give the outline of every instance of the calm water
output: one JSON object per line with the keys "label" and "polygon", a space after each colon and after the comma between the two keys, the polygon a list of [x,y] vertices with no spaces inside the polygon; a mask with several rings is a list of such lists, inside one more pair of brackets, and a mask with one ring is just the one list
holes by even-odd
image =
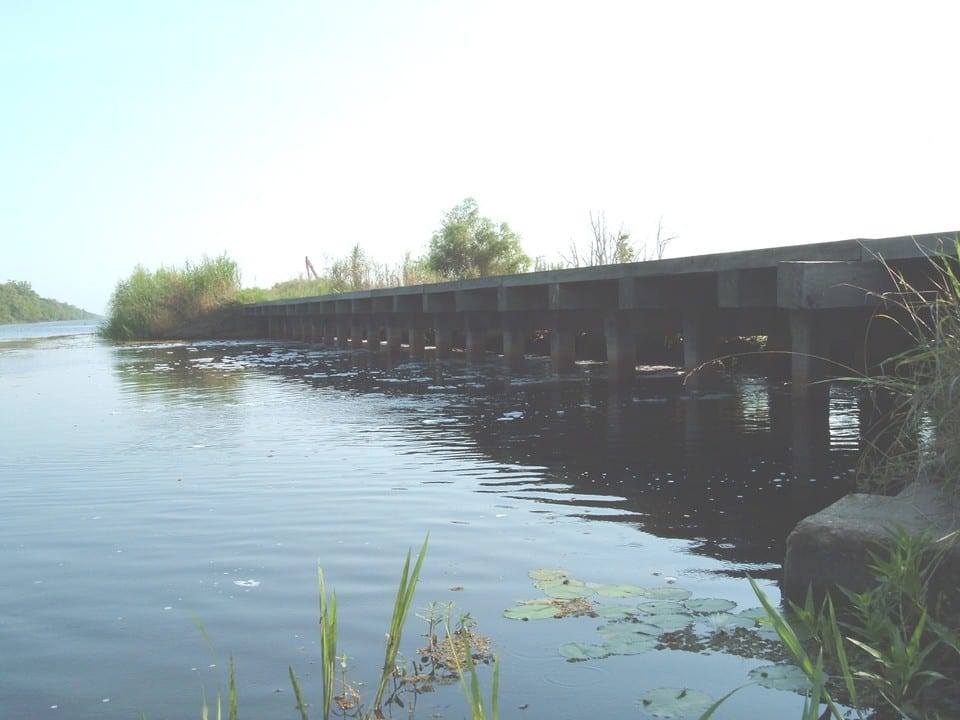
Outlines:
{"label": "calm water", "polygon": [[[378,366],[365,356],[276,343],[216,343],[116,346],[97,340],[89,323],[49,324],[0,328],[0,718],[179,718],[199,716],[201,697],[225,689],[227,657],[234,655],[244,718],[296,718],[286,667],[293,664],[310,699],[319,704],[316,568],[319,562],[340,603],[341,647],[350,657],[351,675],[371,696],[403,555],[430,533],[430,547],[414,606],[451,601],[474,617],[502,656],[501,705],[505,718],[646,717],[636,704],[642,691],[662,686],[696,688],[717,697],[746,681],[746,672],[766,662],[727,655],[665,650],[572,663],[557,652],[563,641],[591,641],[599,620],[586,618],[521,622],[503,618],[504,608],[541,595],[526,574],[535,568],[564,568],[588,582],[684,587],[698,597],[731,599],[744,608],[757,605],[743,574],[759,576],[774,599],[786,535],[797,520],[847,492],[857,451],[857,403],[849,389],[833,388],[828,434],[801,447],[786,398],[763,378],[735,377],[712,393],[692,398],[671,373],[644,378],[619,391],[607,387],[600,366],[583,366],[575,379],[550,380],[544,363],[532,360],[523,374],[453,362]],[[798,717],[802,700],[790,693],[753,689],[738,694],[716,718]],[[463,717],[463,699],[456,687],[420,697],[415,717]],[[413,655],[422,626],[411,618],[403,648]],[[215,648],[208,648],[194,618],[199,618]]]}

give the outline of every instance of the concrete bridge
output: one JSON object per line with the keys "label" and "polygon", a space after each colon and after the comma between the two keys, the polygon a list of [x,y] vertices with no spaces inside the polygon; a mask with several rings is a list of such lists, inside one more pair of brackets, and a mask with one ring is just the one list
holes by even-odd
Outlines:
{"label": "concrete bridge", "polygon": [[681,336],[684,368],[690,371],[715,358],[718,339],[729,336],[766,335],[769,347],[790,352],[793,387],[804,387],[835,372],[823,357],[862,370],[886,356],[892,347],[894,323],[870,324],[881,302],[878,295],[895,289],[886,264],[924,287],[930,287],[931,256],[941,253],[956,254],[955,232],[906,237],[853,240],[688,257],[646,262],[480,278],[462,281],[371,290],[247,305],[241,309],[242,336],[293,340],[395,353],[405,344],[411,359],[424,358],[427,334],[433,337],[436,358],[448,358],[461,343],[467,362],[479,361],[494,346],[511,368],[523,364],[527,342],[537,333],[547,333],[553,372],[560,374],[571,371],[577,361],[575,338],[583,332],[603,334],[610,378],[618,382],[634,376],[641,339]]}

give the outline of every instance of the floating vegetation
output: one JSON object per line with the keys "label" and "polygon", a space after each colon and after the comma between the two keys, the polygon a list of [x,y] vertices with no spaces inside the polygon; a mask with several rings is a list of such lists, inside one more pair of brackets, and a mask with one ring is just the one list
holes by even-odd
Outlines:
{"label": "floating vegetation", "polygon": [[650,690],[643,694],[639,700],[639,704],[642,710],[658,718],[679,718],[698,717],[709,710],[715,701],[707,695],[699,691],[686,688],[659,688]]}
{"label": "floating vegetation", "polygon": [[812,684],[802,669],[798,666],[785,664],[778,664],[753,668],[748,674],[751,679],[759,685],[772,689],[806,692],[812,688]]}
{"label": "floating vegetation", "polygon": [[594,616],[594,606],[590,601],[583,598],[574,598],[567,600],[552,598],[539,599],[522,601],[521,603],[504,611],[504,616],[511,619],[525,620],[532,620],[553,618],[576,617],[586,615]]}
{"label": "floating vegetation", "polygon": [[[650,588],[628,584],[597,584],[575,578],[570,571],[561,569],[537,569],[528,573],[534,586],[543,592],[545,597],[524,600],[504,611],[504,617],[525,621],[585,617],[597,618],[607,621],[597,627],[595,637],[565,641],[558,646],[559,654],[571,662],[599,659],[615,655],[632,655],[654,650],[672,649],[694,652],[724,652],[752,658],[758,657],[774,661],[784,659],[775,630],[765,623],[766,616],[762,608],[751,608],[735,614],[736,602],[718,598],[692,598],[692,591],[672,585]],[[605,603],[605,598],[617,599],[621,602]],[[638,600],[634,604],[623,600]]]}

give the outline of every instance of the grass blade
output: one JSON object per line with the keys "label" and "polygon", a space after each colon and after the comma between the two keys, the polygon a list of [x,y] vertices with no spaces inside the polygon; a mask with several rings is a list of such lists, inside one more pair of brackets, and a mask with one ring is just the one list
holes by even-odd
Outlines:
{"label": "grass blade", "polygon": [[379,711],[382,705],[382,701],[389,681],[393,674],[402,636],[402,631],[408,615],[428,545],[429,534],[422,545],[412,571],[410,569],[411,551],[408,551],[396,595],[382,671],[377,693],[373,704],[375,711]]}
{"label": "grass blade", "polygon": [[288,669],[298,709],[300,713],[301,720],[309,720],[306,710],[306,705],[303,698],[297,677],[293,669],[290,665]]}

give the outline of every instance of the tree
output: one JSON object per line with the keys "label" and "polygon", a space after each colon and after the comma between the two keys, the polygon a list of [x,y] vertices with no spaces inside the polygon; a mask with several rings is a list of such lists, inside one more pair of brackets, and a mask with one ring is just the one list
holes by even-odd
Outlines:
{"label": "tree", "polygon": [[637,262],[662,259],[667,246],[677,236],[664,234],[662,218],[659,222],[655,241],[652,250],[648,250],[646,242],[638,248],[631,242],[629,233],[622,224],[616,233],[608,230],[604,211],[599,211],[596,216],[591,211],[590,219],[593,236],[585,250],[571,240],[569,255],[560,255],[567,267],[580,267]]}
{"label": "tree", "polygon": [[519,236],[510,229],[506,222],[496,223],[488,218],[480,216],[477,202],[472,198],[468,198],[447,213],[440,228],[432,236],[427,257],[427,266],[443,279],[460,279],[523,272],[530,266],[530,258],[523,252]]}

